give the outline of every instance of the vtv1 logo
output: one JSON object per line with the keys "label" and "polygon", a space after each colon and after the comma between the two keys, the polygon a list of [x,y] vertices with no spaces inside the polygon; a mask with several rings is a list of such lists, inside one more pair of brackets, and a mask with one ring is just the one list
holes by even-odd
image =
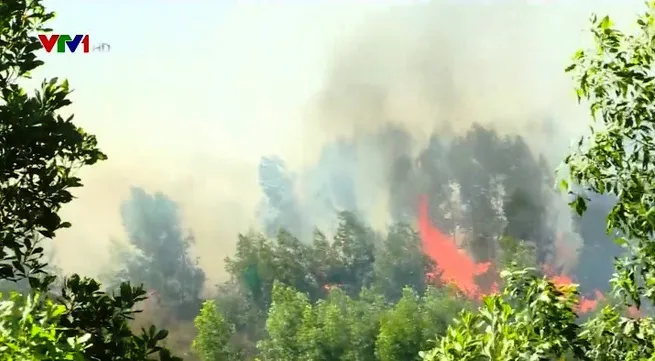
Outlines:
{"label": "vtv1 logo", "polygon": [[[49,53],[53,50],[56,44],[57,53],[65,53],[67,48],[71,53],[75,53],[81,43],[84,54],[90,51],[89,34],[83,35],[78,34],[73,37],[67,34],[39,34],[38,38],[46,52]],[[111,48],[109,44],[101,43],[93,48],[94,51],[109,51]]]}

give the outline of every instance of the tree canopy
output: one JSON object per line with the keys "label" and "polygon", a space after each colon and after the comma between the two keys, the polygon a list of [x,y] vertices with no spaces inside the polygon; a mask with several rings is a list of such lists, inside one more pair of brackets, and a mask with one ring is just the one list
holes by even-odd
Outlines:
{"label": "tree canopy", "polygon": [[36,34],[51,32],[45,25],[55,14],[45,9],[41,0],[10,0],[0,3],[0,280],[14,282],[27,279],[31,290],[21,295],[15,293],[0,302],[0,360],[146,360],[158,352],[160,360],[174,360],[169,351],[157,344],[168,334],[153,327],[139,335],[132,333],[129,324],[135,304],[145,299],[144,289],[123,282],[115,293],[101,292],[99,283],[92,279],[73,275],[64,280],[61,290],[50,289],[58,275],[49,272],[45,260],[43,243],[52,242],[58,230],[72,226],[57,215],[63,205],[74,200],[70,190],[83,186],[74,171],[82,166],[89,166],[107,158],[98,148],[96,138],[74,124],[73,116],[63,117],[59,111],[72,103],[68,98],[70,91],[68,82],[55,79],[44,80],[38,90],[29,93],[20,85],[22,80],[29,78],[32,71],[44,63],[35,54],[41,46]]}
{"label": "tree canopy", "polygon": [[[413,197],[423,190],[440,201],[431,202],[433,222],[450,232],[458,222],[455,216],[444,217],[444,207],[450,200],[449,182],[456,179],[474,228],[470,231],[480,244],[470,249],[478,259],[493,259],[508,269],[501,273],[502,290],[480,301],[464,301],[446,285],[429,285],[429,278],[411,279],[431,265],[421,261],[421,245],[411,227],[392,226],[386,239],[373,232],[367,237],[355,223],[342,223],[332,244],[321,233],[313,246],[296,245],[309,249],[295,254],[295,267],[302,267],[301,257],[312,258],[314,246],[323,258],[320,262],[322,275],[345,274],[328,270],[357,264],[354,258],[335,248],[344,246],[343,235],[356,235],[357,245],[345,249],[373,250],[357,268],[362,281],[370,273],[372,281],[349,283],[350,278],[332,278],[344,282],[325,294],[301,284],[307,279],[328,279],[314,276],[299,281],[288,277],[270,277],[264,282],[271,299],[262,305],[268,310],[265,325],[266,332],[256,346],[261,360],[404,360],[420,358],[427,360],[640,360],[652,358],[655,327],[644,301],[653,301],[653,263],[652,238],[654,222],[652,207],[652,134],[654,91],[652,68],[655,1],[638,20],[639,32],[631,36],[614,28],[608,17],[591,19],[596,49],[576,52],[573,65],[566,69],[576,75],[578,98],[588,100],[595,122],[590,135],[580,141],[580,148],[564,160],[570,171],[568,180],[562,182],[563,188],[577,196],[570,206],[578,213],[579,230],[586,239],[595,239],[583,253],[612,246],[608,243],[618,234],[616,242],[630,251],[628,257],[617,262],[612,284],[615,292],[597,303],[594,314],[581,317],[582,298],[575,285],[561,285],[534,267],[547,259],[556,235],[544,217],[548,188],[542,185],[553,180],[542,159],[522,161],[529,152],[519,139],[503,139],[482,128],[474,128],[468,136],[445,145],[435,138],[423,155],[416,171],[410,158],[400,158],[394,166],[404,170],[405,177],[394,179],[397,219],[411,219],[412,207],[400,212],[404,204],[400,197]],[[276,244],[261,237],[259,243],[268,247],[251,254],[249,265],[259,264],[253,260],[269,260],[257,275],[276,274]],[[502,181],[506,192],[502,214],[490,208],[494,181]],[[404,189],[429,166],[439,177],[426,188]],[[592,223],[607,218],[607,235],[595,231]],[[449,164],[444,154],[470,161]],[[503,157],[489,157],[495,143]],[[593,212],[585,215],[589,199],[594,199]],[[538,180],[530,190],[522,178]],[[230,270],[236,275],[240,274],[232,262]],[[405,278],[397,279],[396,272],[404,272]],[[488,215],[499,214],[498,222]]]}
{"label": "tree canopy", "polygon": [[[238,235],[235,253],[225,260],[229,280],[217,285],[213,296],[203,301],[205,274],[192,255],[193,237],[183,226],[177,203],[165,194],[135,187],[121,209],[126,237],[107,284],[75,274],[64,277],[52,270],[44,248],[56,240],[57,230],[73,226],[58,216],[61,207],[73,200],[72,190],[83,185],[74,170],[107,159],[94,137],[60,114],[70,103],[68,82],[49,78],[33,93],[19,85],[40,65],[37,34],[49,32],[45,24],[55,16],[38,0],[10,0],[0,3],[0,281],[14,288],[0,297],[0,360],[86,360],[179,360],[167,347],[169,331],[150,326],[137,331],[134,316],[149,294],[156,294],[168,322],[191,323],[196,332],[185,359],[205,361],[393,361],[416,360],[498,361],[531,360],[638,361],[652,359],[655,352],[655,326],[649,311],[655,299],[655,215],[654,168],[655,78],[651,73],[655,58],[655,0],[637,20],[638,30],[632,35],[616,29],[609,17],[591,18],[595,49],[577,51],[567,71],[574,75],[578,99],[591,107],[592,131],[564,161],[569,172],[561,187],[574,196],[571,205],[588,254],[601,254],[609,260],[621,247],[628,255],[616,261],[611,294],[591,300],[563,275],[550,269],[559,235],[549,214],[554,176],[544,158],[534,154],[523,137],[500,136],[495,130],[478,125],[457,136],[434,134],[427,146],[416,155],[409,151],[411,138],[402,128],[390,127],[354,140],[341,139],[326,146],[315,169],[295,175],[279,156],[263,157],[258,171],[263,197],[259,215],[264,231]],[[378,152],[384,164],[361,165],[368,170],[380,170],[388,191],[391,222],[385,230],[374,228],[364,209],[368,194],[357,191],[355,155],[362,150]],[[470,293],[444,275],[443,257],[435,257],[427,248],[450,253],[459,268],[491,270],[471,282],[487,285],[484,292]],[[436,237],[426,237],[421,211],[425,209]],[[583,275],[599,273],[603,268],[582,263]],[[419,199],[427,199],[426,208],[419,207]],[[604,234],[594,227],[603,222]]]}

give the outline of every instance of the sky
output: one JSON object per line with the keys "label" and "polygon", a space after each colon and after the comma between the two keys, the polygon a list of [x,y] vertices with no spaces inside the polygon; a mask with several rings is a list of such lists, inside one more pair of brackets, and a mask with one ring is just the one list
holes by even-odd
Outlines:
{"label": "sky", "polygon": [[[107,259],[106,243],[110,238],[123,239],[119,210],[120,202],[128,198],[129,186],[141,186],[150,192],[163,191],[181,204],[186,223],[199,238],[226,237],[231,241],[215,241],[222,246],[199,247],[202,254],[212,254],[212,260],[205,262],[212,272],[220,272],[223,257],[231,253],[236,233],[253,226],[254,209],[259,198],[255,167],[262,155],[273,153],[303,153],[302,142],[289,141],[301,138],[303,106],[317,89],[333,43],[376,6],[309,6],[243,5],[232,1],[74,0],[49,0],[44,3],[58,14],[51,24],[56,33],[90,35],[91,44],[106,43],[112,45],[109,53],[42,54],[46,65],[34,73],[34,81],[55,76],[68,79],[74,91],[72,98],[76,122],[86,130],[97,135],[101,149],[108,154],[110,160],[81,172],[86,187],[75,192],[79,198],[63,211],[74,222],[74,228],[61,234],[57,241],[58,258],[65,270],[92,273]],[[215,230],[223,225],[226,231]]]}
{"label": "sky", "polygon": [[[101,149],[107,153],[110,160],[81,172],[85,187],[75,192],[79,198],[64,209],[63,216],[73,222],[73,228],[62,233],[57,240],[58,259],[65,270],[93,274],[108,260],[108,239],[124,240],[119,212],[120,203],[128,197],[130,186],[143,186],[148,192],[162,191],[181,204],[185,224],[199,237],[197,253],[210,276],[220,278],[223,258],[232,253],[236,234],[254,226],[253,213],[259,199],[255,166],[263,154],[283,154],[293,165],[311,161],[325,137],[312,121],[308,107],[330,78],[329,70],[357,34],[376,16],[392,17],[400,8],[422,6],[416,1],[295,1],[137,0],[45,0],[46,6],[58,14],[51,26],[59,34],[90,34],[91,46],[103,42],[111,45],[110,53],[41,54],[46,65],[34,74],[34,81],[55,76],[68,79],[74,89],[72,111],[78,124],[98,137]],[[499,54],[515,58],[518,65],[522,59],[543,60],[544,67],[557,72],[579,45],[590,11],[608,11],[620,17],[632,16],[642,2],[638,0],[608,1],[569,1],[525,1],[543,10],[541,38],[534,38],[536,54],[522,54],[510,38],[505,39],[506,49],[500,49],[491,42],[481,42],[475,53],[483,60]],[[467,37],[477,33],[520,34],[520,30],[498,23],[496,29],[485,29],[484,23],[453,21],[453,31],[464,47]],[[462,7],[494,8],[491,1],[467,1]],[[499,77],[480,78],[482,86],[492,92]],[[520,81],[538,83],[543,74]],[[528,26],[531,18],[514,22]],[[562,43],[552,53],[547,46]],[[520,17],[526,6],[512,16]]]}

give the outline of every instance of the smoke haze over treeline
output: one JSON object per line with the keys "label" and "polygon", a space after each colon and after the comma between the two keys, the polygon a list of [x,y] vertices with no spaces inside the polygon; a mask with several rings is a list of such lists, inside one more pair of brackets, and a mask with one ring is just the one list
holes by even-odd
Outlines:
{"label": "smoke haze over treeline", "polygon": [[[85,186],[62,215],[74,225],[56,241],[58,261],[65,270],[97,274],[110,262],[107,249],[110,239],[126,239],[119,208],[135,185],[151,193],[161,191],[180,205],[183,225],[195,235],[195,251],[210,281],[223,279],[223,257],[232,254],[238,233],[272,224],[283,225],[304,234],[317,225],[329,229],[336,219],[335,210],[353,208],[380,231],[393,219],[411,221],[414,214],[395,214],[406,205],[411,213],[413,192],[427,191],[420,176],[408,180],[421,153],[430,148],[430,136],[436,134],[446,145],[478,123],[502,135],[520,135],[536,157],[543,156],[551,170],[560,162],[573,138],[582,133],[589,121],[585,110],[575,102],[570,81],[563,71],[573,52],[586,41],[589,14],[609,12],[619,20],[634,14],[641,1],[615,3],[563,1],[537,5],[527,1],[503,1],[473,5],[441,2],[407,4],[232,5],[215,21],[206,14],[182,36],[163,28],[158,35],[171,41],[193,38],[173,51],[166,42],[152,39],[152,30],[141,29],[139,14],[165,18],[178,14],[192,15],[209,11],[200,4],[149,4],[160,8],[162,15],[153,15],[152,8],[141,5],[123,20],[133,37],[119,37],[97,28],[96,33],[108,35],[113,52],[102,57],[81,57],[46,68],[43,73],[67,76],[80,95],[73,98],[76,117],[82,126],[96,134],[109,160],[82,173]],[[551,195],[548,213],[560,232],[574,231],[562,197]],[[61,33],[81,33],[65,21],[77,15],[60,11]],[[280,207],[265,205],[273,199],[294,209],[278,214]],[[80,12],[91,12],[96,5],[84,4]],[[128,9],[129,4],[117,3],[115,11]],[[50,5],[58,11],[57,0]]]}

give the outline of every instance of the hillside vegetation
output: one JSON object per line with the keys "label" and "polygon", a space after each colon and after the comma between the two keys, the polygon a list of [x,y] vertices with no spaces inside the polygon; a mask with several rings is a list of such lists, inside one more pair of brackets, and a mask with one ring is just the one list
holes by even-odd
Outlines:
{"label": "hillside vegetation", "polygon": [[[107,159],[95,137],[60,115],[60,110],[71,104],[67,80],[46,79],[36,91],[26,91],[20,84],[41,64],[37,34],[47,32],[46,23],[55,16],[38,0],[7,0],[0,3],[0,232],[0,360],[81,360],[320,361],[360,361],[451,360],[456,361],[573,360],[613,361],[652,360],[655,354],[655,326],[649,310],[655,299],[655,168],[651,165],[655,155],[655,77],[651,76],[655,52],[655,1],[638,17],[635,35],[618,31],[608,17],[593,18],[594,49],[577,52],[567,71],[575,77],[577,97],[591,108],[593,130],[564,161],[569,170],[558,191],[570,193],[576,233],[585,240],[577,270],[561,268],[567,238],[550,219],[555,175],[544,158],[533,155],[523,138],[498,135],[494,130],[476,126],[457,138],[446,139],[436,134],[419,156],[394,158],[395,178],[391,179],[390,200],[393,223],[384,231],[373,229],[352,196],[323,207],[336,213],[336,225],[320,230],[294,195],[294,183],[281,158],[264,158],[259,169],[263,193],[262,218],[264,233],[251,232],[239,235],[235,254],[225,260],[229,280],[217,286],[214,298],[202,299],[207,276],[191,255],[193,235],[182,227],[177,205],[165,195],[135,188],[121,210],[129,247],[117,243],[113,245],[114,266],[100,280],[74,275],[63,276],[48,260],[46,249],[60,229],[74,226],[57,215],[64,204],[74,201],[70,191],[83,185],[74,171]],[[602,288],[597,276],[619,246],[628,252],[616,261],[610,286]],[[389,128],[374,136],[402,139],[402,130]],[[607,224],[605,234],[592,227],[597,220]],[[572,278],[588,287],[578,289]],[[171,332],[151,325],[165,325]]]}

